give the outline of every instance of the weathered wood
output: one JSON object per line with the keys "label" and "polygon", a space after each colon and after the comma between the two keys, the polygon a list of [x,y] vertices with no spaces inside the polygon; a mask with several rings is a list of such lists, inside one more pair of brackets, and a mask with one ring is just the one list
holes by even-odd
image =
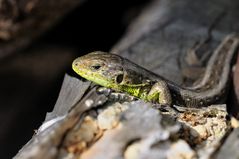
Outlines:
{"label": "weathered wood", "polygon": [[207,1],[207,0],[191,2],[190,0],[179,1],[167,0],[156,0],[146,9],[130,27],[126,35],[119,41],[117,45],[113,47],[112,51],[126,57],[140,65],[145,67],[179,84],[183,84],[183,78],[181,71],[187,64],[184,58],[193,48],[199,44],[203,44],[198,51],[199,58],[204,56],[207,52],[211,53],[212,51],[225,36],[230,33],[238,32],[239,24],[237,20],[239,16],[237,9],[234,7],[238,2],[234,0],[230,1],[220,0],[213,0]]}
{"label": "weathered wood", "polygon": [[230,113],[231,114],[238,119],[239,119],[239,53],[237,56],[237,60],[233,70],[233,84],[231,85],[232,89],[230,92],[229,100],[230,102],[229,104],[233,106],[228,107],[228,110]]}
{"label": "weathered wood", "polygon": [[233,130],[228,137],[225,142],[222,146],[218,153],[213,157],[216,159],[226,159],[224,158],[237,159],[239,156],[238,150],[239,144],[239,128],[237,128]]}
{"label": "weathered wood", "polygon": [[[40,159],[44,158],[48,159],[55,158],[59,155],[59,150],[60,146],[63,141],[64,137],[67,133],[77,122],[81,122],[80,120],[85,112],[91,108],[95,107],[105,102],[107,98],[103,95],[97,95],[95,89],[92,89],[80,102],[77,102],[80,97],[78,97],[74,104],[72,100],[72,107],[69,107],[68,113],[65,113],[64,116],[58,116],[54,118],[49,121],[47,121],[39,128],[38,132],[34,136],[19,152],[14,158],[21,159],[33,159],[31,158]],[[65,76],[64,82],[71,80],[71,86],[67,85],[72,89],[65,88],[66,94],[71,94],[72,90],[78,91],[79,87],[85,87],[89,86],[89,85],[80,81],[75,79],[71,79],[69,76]],[[91,100],[90,104],[87,100]],[[62,104],[65,105],[64,101]]]}
{"label": "weathered wood", "polygon": [[[92,147],[82,154],[81,159],[101,159],[124,158],[152,158],[150,159],[166,158],[168,155],[166,149],[170,151],[170,147],[172,146],[173,142],[171,139],[176,137],[181,125],[169,118],[163,117],[154,109],[150,108],[150,104],[146,104],[141,101],[130,104],[128,104],[129,110],[122,113],[122,121],[120,121],[122,125],[116,129],[108,130],[104,134]],[[195,155],[191,149],[192,156]],[[152,149],[151,147],[156,147],[160,147]],[[165,144],[160,144],[161,141]]]}
{"label": "weathered wood", "polygon": [[[231,129],[227,119],[226,105],[215,105],[210,107],[199,109],[175,108],[183,111],[163,112],[153,108],[155,105],[149,103],[147,104],[141,101],[137,102],[121,103],[107,101],[103,106],[89,112],[86,117],[76,121],[72,124],[65,127],[61,125],[55,128],[50,125],[48,130],[44,135],[37,137],[39,141],[50,136],[59,142],[52,146],[53,140],[45,140],[49,149],[54,148],[52,152],[38,149],[38,153],[32,153],[31,158],[37,158],[39,153],[46,154],[51,158],[109,158],[176,158],[210,158],[220,147],[223,139]],[[207,59],[205,54],[210,53],[228,33],[234,32],[238,32],[238,22],[233,20],[238,18],[237,8],[236,7],[237,1],[216,0],[206,1],[208,0],[196,1],[193,3],[189,0],[180,1],[168,0],[155,0],[139,17],[131,26],[128,32],[117,45],[113,47],[112,52],[116,52],[157,73],[179,84],[184,84],[183,76],[181,70],[188,66],[184,56],[192,53],[193,48],[198,45],[200,49],[194,54],[200,61],[204,62],[204,58]],[[57,104],[54,110],[56,114],[67,115],[58,121],[66,120],[73,113],[77,117],[77,111],[76,107],[71,108],[70,114],[66,113],[74,101],[81,97],[77,93],[86,91],[86,87],[79,88],[71,86],[77,79],[68,79],[63,86]],[[61,135],[51,135],[57,130],[61,130]],[[42,142],[38,144],[33,145],[29,143],[28,147],[39,146]],[[21,153],[28,155],[27,149],[23,149]],[[97,101],[97,95],[91,99]],[[176,122],[170,122],[172,118]],[[16,157],[22,158],[21,154]]]}
{"label": "weathered wood", "polygon": [[[61,47],[54,45],[48,45],[41,44],[24,51],[24,53],[18,54],[5,60],[5,62],[1,61],[0,66],[0,77],[1,81],[0,88],[0,99],[1,103],[0,114],[1,125],[0,138],[0,145],[1,149],[0,154],[1,158],[12,158],[17,152],[19,148],[31,138],[34,133],[34,130],[43,122],[45,113],[52,110],[58,94],[59,93],[60,85],[63,80],[64,74],[74,58],[75,50],[62,46]],[[18,135],[20,130],[22,135]]]}
{"label": "weathered wood", "polygon": [[52,118],[56,118],[56,117],[65,115],[77,101],[79,101],[89,87],[90,86],[90,82],[89,81],[83,82],[78,80],[78,79],[70,77],[66,74],[64,79],[60,93],[53,110],[51,113],[48,113],[45,121],[51,120]]}

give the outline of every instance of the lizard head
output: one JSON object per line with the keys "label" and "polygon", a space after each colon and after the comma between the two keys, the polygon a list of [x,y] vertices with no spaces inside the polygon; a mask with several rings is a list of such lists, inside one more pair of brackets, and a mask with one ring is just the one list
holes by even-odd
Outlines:
{"label": "lizard head", "polygon": [[80,57],[79,57],[73,61],[72,66],[73,70],[79,75],[84,78],[100,85],[118,90],[119,85],[123,80],[124,76],[123,71],[122,61],[123,61],[121,57],[117,55],[99,51],[96,51]]}

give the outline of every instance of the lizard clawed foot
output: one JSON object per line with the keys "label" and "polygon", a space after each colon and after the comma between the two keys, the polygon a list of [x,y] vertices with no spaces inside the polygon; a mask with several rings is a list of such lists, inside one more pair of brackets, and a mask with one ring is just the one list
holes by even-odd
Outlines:
{"label": "lizard clawed foot", "polygon": [[126,101],[128,102],[136,100],[138,98],[136,98],[125,93],[115,92],[114,90],[107,88],[103,87],[99,87],[97,90],[98,93],[103,94],[111,101],[120,101],[118,102]]}

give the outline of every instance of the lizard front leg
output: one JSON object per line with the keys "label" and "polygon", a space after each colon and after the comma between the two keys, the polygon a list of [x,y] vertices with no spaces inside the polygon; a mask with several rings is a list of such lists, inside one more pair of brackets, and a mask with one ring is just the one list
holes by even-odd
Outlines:
{"label": "lizard front leg", "polygon": [[155,83],[151,88],[147,96],[147,100],[153,102],[160,103],[158,104],[164,105],[171,106],[172,102],[172,100],[170,92],[166,82],[162,81],[159,81]]}

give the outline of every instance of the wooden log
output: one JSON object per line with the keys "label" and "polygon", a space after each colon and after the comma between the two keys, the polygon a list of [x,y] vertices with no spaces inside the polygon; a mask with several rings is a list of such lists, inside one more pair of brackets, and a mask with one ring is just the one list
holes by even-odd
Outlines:
{"label": "wooden log", "polygon": [[[38,148],[37,151],[33,151],[35,147],[42,147],[41,143],[33,145],[30,141],[26,148],[23,148],[16,158],[23,158],[22,154],[28,155],[32,158],[38,158],[40,152],[52,158],[65,158],[69,157],[74,158],[152,158],[209,158],[217,152],[229,132],[231,128],[227,116],[226,105],[215,105],[205,108],[194,109],[190,108],[177,108],[181,112],[173,111],[164,111],[153,108],[153,104],[138,101],[118,103],[103,95],[103,102],[97,96],[82,99],[78,108],[83,107],[88,103],[95,103],[98,101],[98,107],[87,112],[85,117],[78,118],[66,128],[59,121],[64,121],[68,123],[72,113],[68,113],[71,103],[81,96],[77,92],[87,92],[85,86],[80,90],[76,87],[71,87],[75,80],[68,76],[62,88],[64,93],[60,93],[57,106],[54,110],[63,117],[53,122],[59,126],[49,125],[47,129],[40,129],[41,133],[37,134],[35,138],[39,141],[43,140],[55,151],[42,151]],[[202,59],[208,57],[205,54],[212,52],[226,35],[232,32],[238,32],[236,8],[237,1],[229,2],[225,0],[215,1],[217,0],[207,1],[207,0],[191,2],[190,0],[181,1],[165,0],[155,0],[148,8],[144,10],[137,20],[132,24],[126,34],[112,50],[112,51],[130,59],[143,66],[179,84],[185,84],[181,70],[196,62],[188,63],[184,56],[196,57],[204,64]],[[54,135],[55,130],[60,130],[61,125],[64,128],[59,136]],[[74,107],[69,111],[76,115],[77,107]],[[191,51],[196,45],[199,48],[196,53]],[[58,144],[51,144],[56,140]],[[51,136],[55,140],[50,140]],[[29,146],[32,151],[28,151]],[[31,155],[27,153],[32,152]]]}

